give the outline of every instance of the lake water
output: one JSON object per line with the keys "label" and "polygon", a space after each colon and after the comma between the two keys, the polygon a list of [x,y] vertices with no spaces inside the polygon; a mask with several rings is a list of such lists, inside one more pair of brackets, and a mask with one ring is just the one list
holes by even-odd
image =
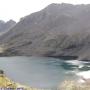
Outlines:
{"label": "lake water", "polygon": [[74,60],[64,60],[53,58],[36,57],[24,57],[19,56],[15,57],[0,57],[0,69],[3,69],[8,77],[15,81],[16,82],[34,87],[41,88],[53,88],[58,86],[63,80],[68,79],[76,79],[76,73],[78,73],[82,71],[86,71],[90,70],[90,62],[85,62]]}

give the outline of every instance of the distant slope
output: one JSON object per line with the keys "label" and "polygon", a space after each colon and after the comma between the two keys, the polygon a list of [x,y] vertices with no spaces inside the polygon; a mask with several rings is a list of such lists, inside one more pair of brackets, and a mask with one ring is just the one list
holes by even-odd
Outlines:
{"label": "distant slope", "polygon": [[2,21],[1,19],[0,22],[0,33],[2,33],[12,28],[16,23],[15,21],[11,20],[10,20],[6,22]]}
{"label": "distant slope", "polygon": [[90,5],[80,5],[62,4],[51,4],[44,9],[40,11],[27,16],[21,19],[22,20],[18,23],[11,29],[1,37],[0,38],[0,42],[8,47],[7,53],[6,54],[23,55],[43,56],[75,56],[79,58],[77,59],[90,59]]}

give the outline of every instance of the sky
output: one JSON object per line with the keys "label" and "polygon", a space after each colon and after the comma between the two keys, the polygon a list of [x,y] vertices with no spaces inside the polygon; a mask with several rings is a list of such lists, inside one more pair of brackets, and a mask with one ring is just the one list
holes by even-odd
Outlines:
{"label": "sky", "polygon": [[8,20],[12,19],[18,22],[20,18],[30,14],[34,12],[36,12],[44,8],[48,5],[52,3],[63,3],[78,4],[90,4],[90,0],[0,0],[0,20],[8,21]]}

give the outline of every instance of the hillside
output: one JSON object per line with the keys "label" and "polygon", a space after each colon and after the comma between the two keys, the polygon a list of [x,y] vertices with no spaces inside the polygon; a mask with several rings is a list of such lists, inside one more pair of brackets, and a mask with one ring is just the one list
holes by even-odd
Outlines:
{"label": "hillside", "polygon": [[0,33],[6,32],[7,31],[11,28],[16,24],[16,22],[12,20],[10,20],[6,22],[5,22],[1,20],[0,21]]}
{"label": "hillside", "polygon": [[18,23],[6,33],[2,36],[0,37],[0,41],[1,45],[3,45],[8,48],[7,49],[3,55],[15,55],[38,56],[50,56],[55,57],[72,56],[76,57],[80,60],[90,60],[90,5],[74,5],[68,4],[62,3],[64,4],[51,4],[42,10],[38,12],[33,13],[25,17],[21,18],[20,22]]}

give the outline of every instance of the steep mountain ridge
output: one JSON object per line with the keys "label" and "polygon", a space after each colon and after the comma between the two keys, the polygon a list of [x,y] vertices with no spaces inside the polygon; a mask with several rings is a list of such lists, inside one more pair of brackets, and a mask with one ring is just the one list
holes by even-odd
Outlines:
{"label": "steep mountain ridge", "polygon": [[10,29],[16,24],[16,22],[12,20],[10,20],[6,22],[5,22],[1,20],[0,21],[0,32],[2,33],[9,30]]}
{"label": "steep mountain ridge", "polygon": [[49,5],[44,9],[40,11],[27,16],[23,18],[12,28],[6,33],[2,36],[0,38],[0,43],[6,45],[4,46],[8,47],[6,54],[6,56],[9,52],[9,54],[20,55],[24,55],[43,56],[51,56],[55,57],[64,56],[74,56],[79,57],[77,58],[81,60],[84,59],[90,59],[90,20],[90,5],[74,5],[68,4],[62,3],[64,4],[53,4]]}

